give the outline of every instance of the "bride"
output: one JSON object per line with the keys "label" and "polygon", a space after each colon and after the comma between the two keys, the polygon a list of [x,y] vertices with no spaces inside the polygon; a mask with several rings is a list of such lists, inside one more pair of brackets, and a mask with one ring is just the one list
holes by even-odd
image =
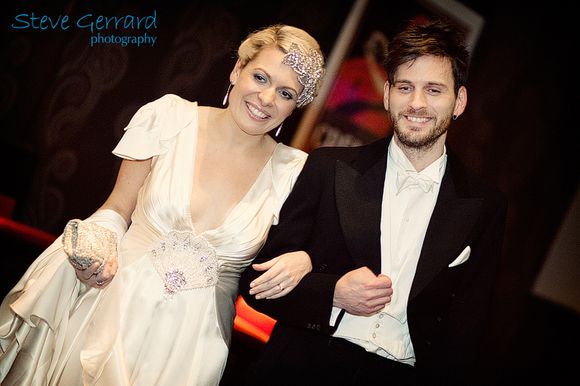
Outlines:
{"label": "bride", "polygon": [[[306,153],[275,141],[267,132],[279,127],[296,108],[308,104],[316,95],[323,73],[323,60],[318,43],[306,31],[286,25],[274,25],[252,33],[241,43],[224,102],[225,108],[202,106],[174,95],[166,95],[141,107],[130,121],[113,153],[123,159],[113,191],[100,209],[82,222],[75,240],[78,245],[94,236],[100,241],[89,245],[98,261],[88,267],[69,265],[80,257],[63,248],[63,237],[59,238],[39,256],[3,301],[0,310],[0,382],[5,385],[218,385],[225,366],[233,322],[240,273],[247,267],[263,244],[271,225],[277,223],[280,208],[291,189],[306,159]],[[311,269],[310,259],[299,251],[300,259],[289,259],[284,255],[262,265],[270,296],[283,296]],[[83,233],[86,229],[97,228],[97,233]],[[113,238],[97,237],[111,231]],[[107,240],[115,245],[107,249]]]}

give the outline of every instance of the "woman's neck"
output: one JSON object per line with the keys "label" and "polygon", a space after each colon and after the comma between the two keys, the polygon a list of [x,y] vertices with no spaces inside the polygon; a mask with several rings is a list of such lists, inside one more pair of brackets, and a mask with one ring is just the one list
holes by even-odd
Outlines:
{"label": "woman's neck", "polygon": [[200,114],[200,118],[205,120],[206,135],[209,140],[231,149],[233,151],[240,151],[244,152],[258,150],[276,143],[268,134],[260,135],[251,135],[246,133],[237,125],[228,109],[224,109],[207,107],[204,112]]}

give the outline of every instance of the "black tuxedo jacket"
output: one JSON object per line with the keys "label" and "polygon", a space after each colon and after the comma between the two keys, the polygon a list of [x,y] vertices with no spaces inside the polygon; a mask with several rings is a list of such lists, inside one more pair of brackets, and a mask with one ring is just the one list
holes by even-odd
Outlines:
{"label": "black tuxedo jacket", "polygon": [[[320,334],[331,334],[337,327],[329,325],[336,281],[346,272],[366,265],[378,275],[381,268],[380,235],[381,210],[389,137],[365,146],[342,148],[318,148],[311,153],[293,189],[281,211],[279,224],[271,228],[267,241],[254,262],[262,262],[286,252],[304,250],[312,257],[313,271],[304,277],[297,287],[286,296],[273,300],[257,300],[248,294],[250,282],[260,274],[249,267],[241,276],[240,291],[250,306],[278,320],[269,344],[277,344],[279,335],[290,341],[295,333],[303,334],[305,329]],[[479,340],[484,329],[502,245],[506,207],[503,195],[467,170],[449,151],[447,165],[433,213],[429,223],[412,286],[408,306],[408,323],[415,352],[417,369],[438,369],[454,371],[467,367],[474,358]],[[454,267],[447,267],[467,246],[471,246],[471,256],[464,263]]]}

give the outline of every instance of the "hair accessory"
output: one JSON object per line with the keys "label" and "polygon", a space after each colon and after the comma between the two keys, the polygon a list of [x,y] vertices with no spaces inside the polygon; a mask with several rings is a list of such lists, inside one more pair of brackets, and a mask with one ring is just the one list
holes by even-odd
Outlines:
{"label": "hair accessory", "polygon": [[233,85],[231,82],[228,87],[225,95],[223,99],[222,104],[224,106],[226,105],[228,100],[229,94],[230,91],[233,86]]}
{"label": "hair accessory", "polygon": [[311,102],[316,95],[319,83],[324,74],[323,63],[323,58],[321,54],[314,49],[310,49],[307,54],[302,53],[299,49],[297,44],[293,43],[281,62],[289,66],[297,73],[299,82],[304,86],[302,93],[298,96],[297,103],[297,107],[302,107]]}
{"label": "hair accessory", "polygon": [[280,133],[282,128],[283,122],[278,126],[278,127],[276,131],[275,135],[277,138]]}

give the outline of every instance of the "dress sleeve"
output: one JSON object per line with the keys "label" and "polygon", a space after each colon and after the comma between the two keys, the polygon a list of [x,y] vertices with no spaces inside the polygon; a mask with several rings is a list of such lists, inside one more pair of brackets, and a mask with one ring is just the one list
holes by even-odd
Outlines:
{"label": "dress sleeve", "polygon": [[298,149],[297,149],[281,144],[280,143],[280,148],[276,155],[273,170],[274,189],[277,197],[277,206],[274,212],[274,217],[273,226],[278,224],[280,210],[286,199],[290,193],[298,176],[302,169],[306,161],[308,154]]}
{"label": "dress sleeve", "polygon": [[169,144],[179,133],[185,127],[197,118],[197,103],[188,101],[176,95],[168,94],[144,105],[135,113],[128,125],[124,129],[125,133],[112,152],[121,158],[133,160],[144,160],[164,153],[170,148]]}

